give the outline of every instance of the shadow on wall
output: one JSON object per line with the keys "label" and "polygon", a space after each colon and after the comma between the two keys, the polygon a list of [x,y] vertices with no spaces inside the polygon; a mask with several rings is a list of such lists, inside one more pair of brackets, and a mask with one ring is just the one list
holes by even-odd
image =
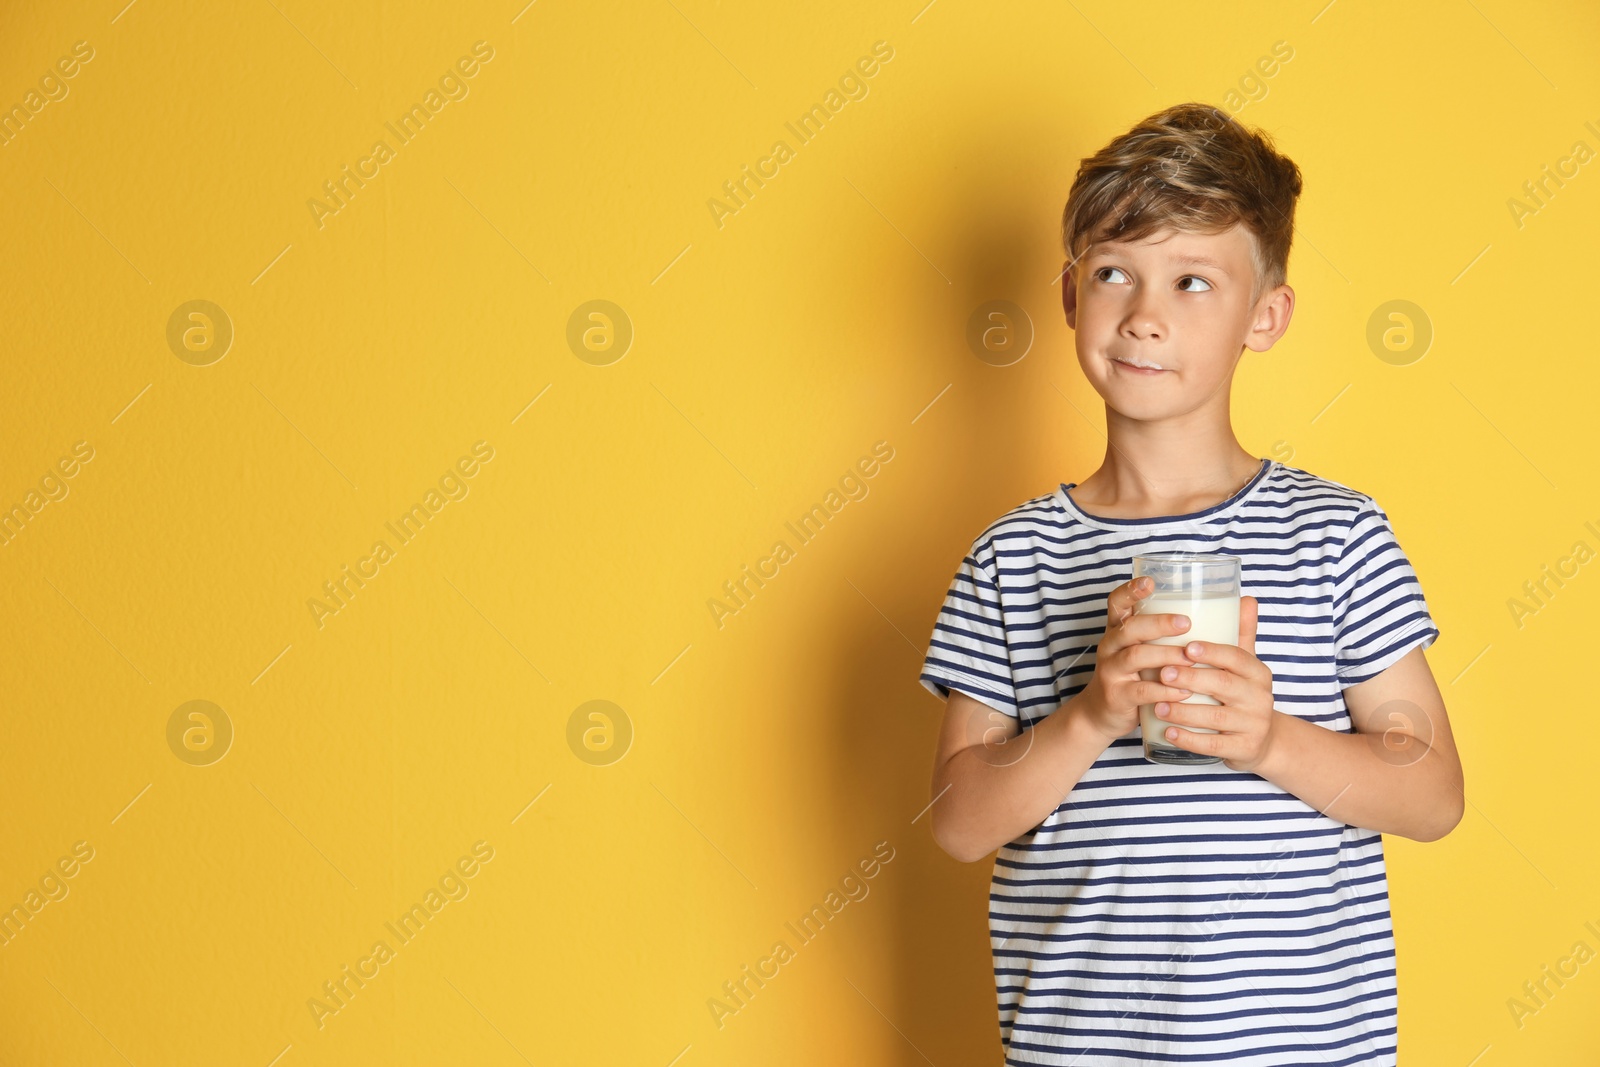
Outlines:
{"label": "shadow on wall", "polygon": [[[929,801],[932,764],[944,704],[917,682],[923,656],[951,577],[974,537],[1000,514],[1062,481],[1089,471],[1104,451],[1103,438],[1056,389],[1064,390],[1092,418],[1060,306],[1060,203],[1001,196],[980,178],[1003,168],[962,166],[997,143],[1027,146],[1037,130],[997,133],[992,125],[969,130],[966,145],[952,145],[946,166],[919,172],[950,187],[937,216],[948,225],[926,238],[925,252],[951,280],[947,286],[910,271],[884,271],[886,318],[905,327],[894,354],[904,388],[927,394],[906,400],[907,420],[949,383],[952,388],[914,425],[900,426],[901,476],[920,483],[896,489],[908,503],[842,566],[882,612],[842,600],[833,675],[820,691],[841,694],[829,707],[840,805],[832,814],[834,838],[851,842],[888,838],[898,851],[888,884],[877,888],[891,904],[889,950],[893,955],[893,989],[874,996],[874,1004],[903,1034],[890,1036],[896,1065],[1002,1062],[987,919],[992,857],[966,865],[947,856],[932,839],[930,814],[911,821]],[[1011,301],[1025,310],[1033,324],[1032,349],[1019,362],[1004,367],[975,355],[967,341],[972,310],[994,299]],[[849,987],[841,987],[841,1011],[871,1011]],[[1019,158],[1017,168],[1061,169],[1059,162]],[[1053,184],[1063,201],[1074,171],[1067,168]]]}

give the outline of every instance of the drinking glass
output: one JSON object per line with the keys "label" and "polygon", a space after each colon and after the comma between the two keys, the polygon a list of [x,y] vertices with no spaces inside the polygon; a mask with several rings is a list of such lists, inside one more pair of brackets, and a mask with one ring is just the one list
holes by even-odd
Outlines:
{"label": "drinking glass", "polygon": [[[1151,594],[1137,602],[1137,613],[1173,613],[1188,616],[1191,626],[1185,631],[1152,639],[1150,643],[1180,646],[1196,640],[1210,643],[1238,645],[1239,635],[1241,560],[1235,556],[1178,552],[1144,554],[1133,557],[1133,578],[1148,577],[1154,582]],[[1221,763],[1221,758],[1176,747],[1164,737],[1168,727],[1204,733],[1217,733],[1212,729],[1195,726],[1179,726],[1156,716],[1153,704],[1139,707],[1145,759],[1158,764],[1185,766]],[[1210,695],[1194,692],[1180,703],[1220,705],[1220,701]],[[1142,680],[1159,681],[1160,668],[1146,668],[1139,671]],[[1210,668],[1209,664],[1197,663],[1195,667]]]}

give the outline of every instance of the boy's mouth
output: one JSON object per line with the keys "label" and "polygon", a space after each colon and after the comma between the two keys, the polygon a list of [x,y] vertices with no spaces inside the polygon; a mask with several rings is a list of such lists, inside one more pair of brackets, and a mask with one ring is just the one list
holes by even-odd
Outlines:
{"label": "boy's mouth", "polygon": [[1111,361],[1124,369],[1137,374],[1156,374],[1169,369],[1153,362],[1135,359],[1122,359],[1113,357]]}

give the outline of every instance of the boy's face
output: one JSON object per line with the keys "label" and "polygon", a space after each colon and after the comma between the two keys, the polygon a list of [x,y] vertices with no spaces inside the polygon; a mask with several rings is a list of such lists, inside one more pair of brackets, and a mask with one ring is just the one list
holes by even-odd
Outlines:
{"label": "boy's face", "polygon": [[[1286,284],[1250,299],[1255,277],[1251,236],[1241,223],[1217,235],[1161,230],[1138,242],[1096,241],[1063,278],[1063,304],[1084,374],[1112,409],[1131,418],[1152,422],[1212,405],[1225,412],[1233,370],[1244,349],[1267,351],[1286,330],[1292,313],[1294,293]],[[1161,370],[1137,370],[1124,361],[1154,365]]]}

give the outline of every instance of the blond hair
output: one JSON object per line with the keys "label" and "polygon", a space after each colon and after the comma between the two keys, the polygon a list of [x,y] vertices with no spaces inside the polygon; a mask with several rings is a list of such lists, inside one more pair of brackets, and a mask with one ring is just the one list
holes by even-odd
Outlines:
{"label": "blond hair", "polygon": [[1242,222],[1251,236],[1256,278],[1250,299],[1285,282],[1296,201],[1303,187],[1297,164],[1274,149],[1270,136],[1259,130],[1251,130],[1215,106],[1190,101],[1151,115],[1080,163],[1063,215],[1063,242],[1070,261],[1075,263],[1095,240],[1137,241],[1164,227],[1191,233],[1216,233]]}

